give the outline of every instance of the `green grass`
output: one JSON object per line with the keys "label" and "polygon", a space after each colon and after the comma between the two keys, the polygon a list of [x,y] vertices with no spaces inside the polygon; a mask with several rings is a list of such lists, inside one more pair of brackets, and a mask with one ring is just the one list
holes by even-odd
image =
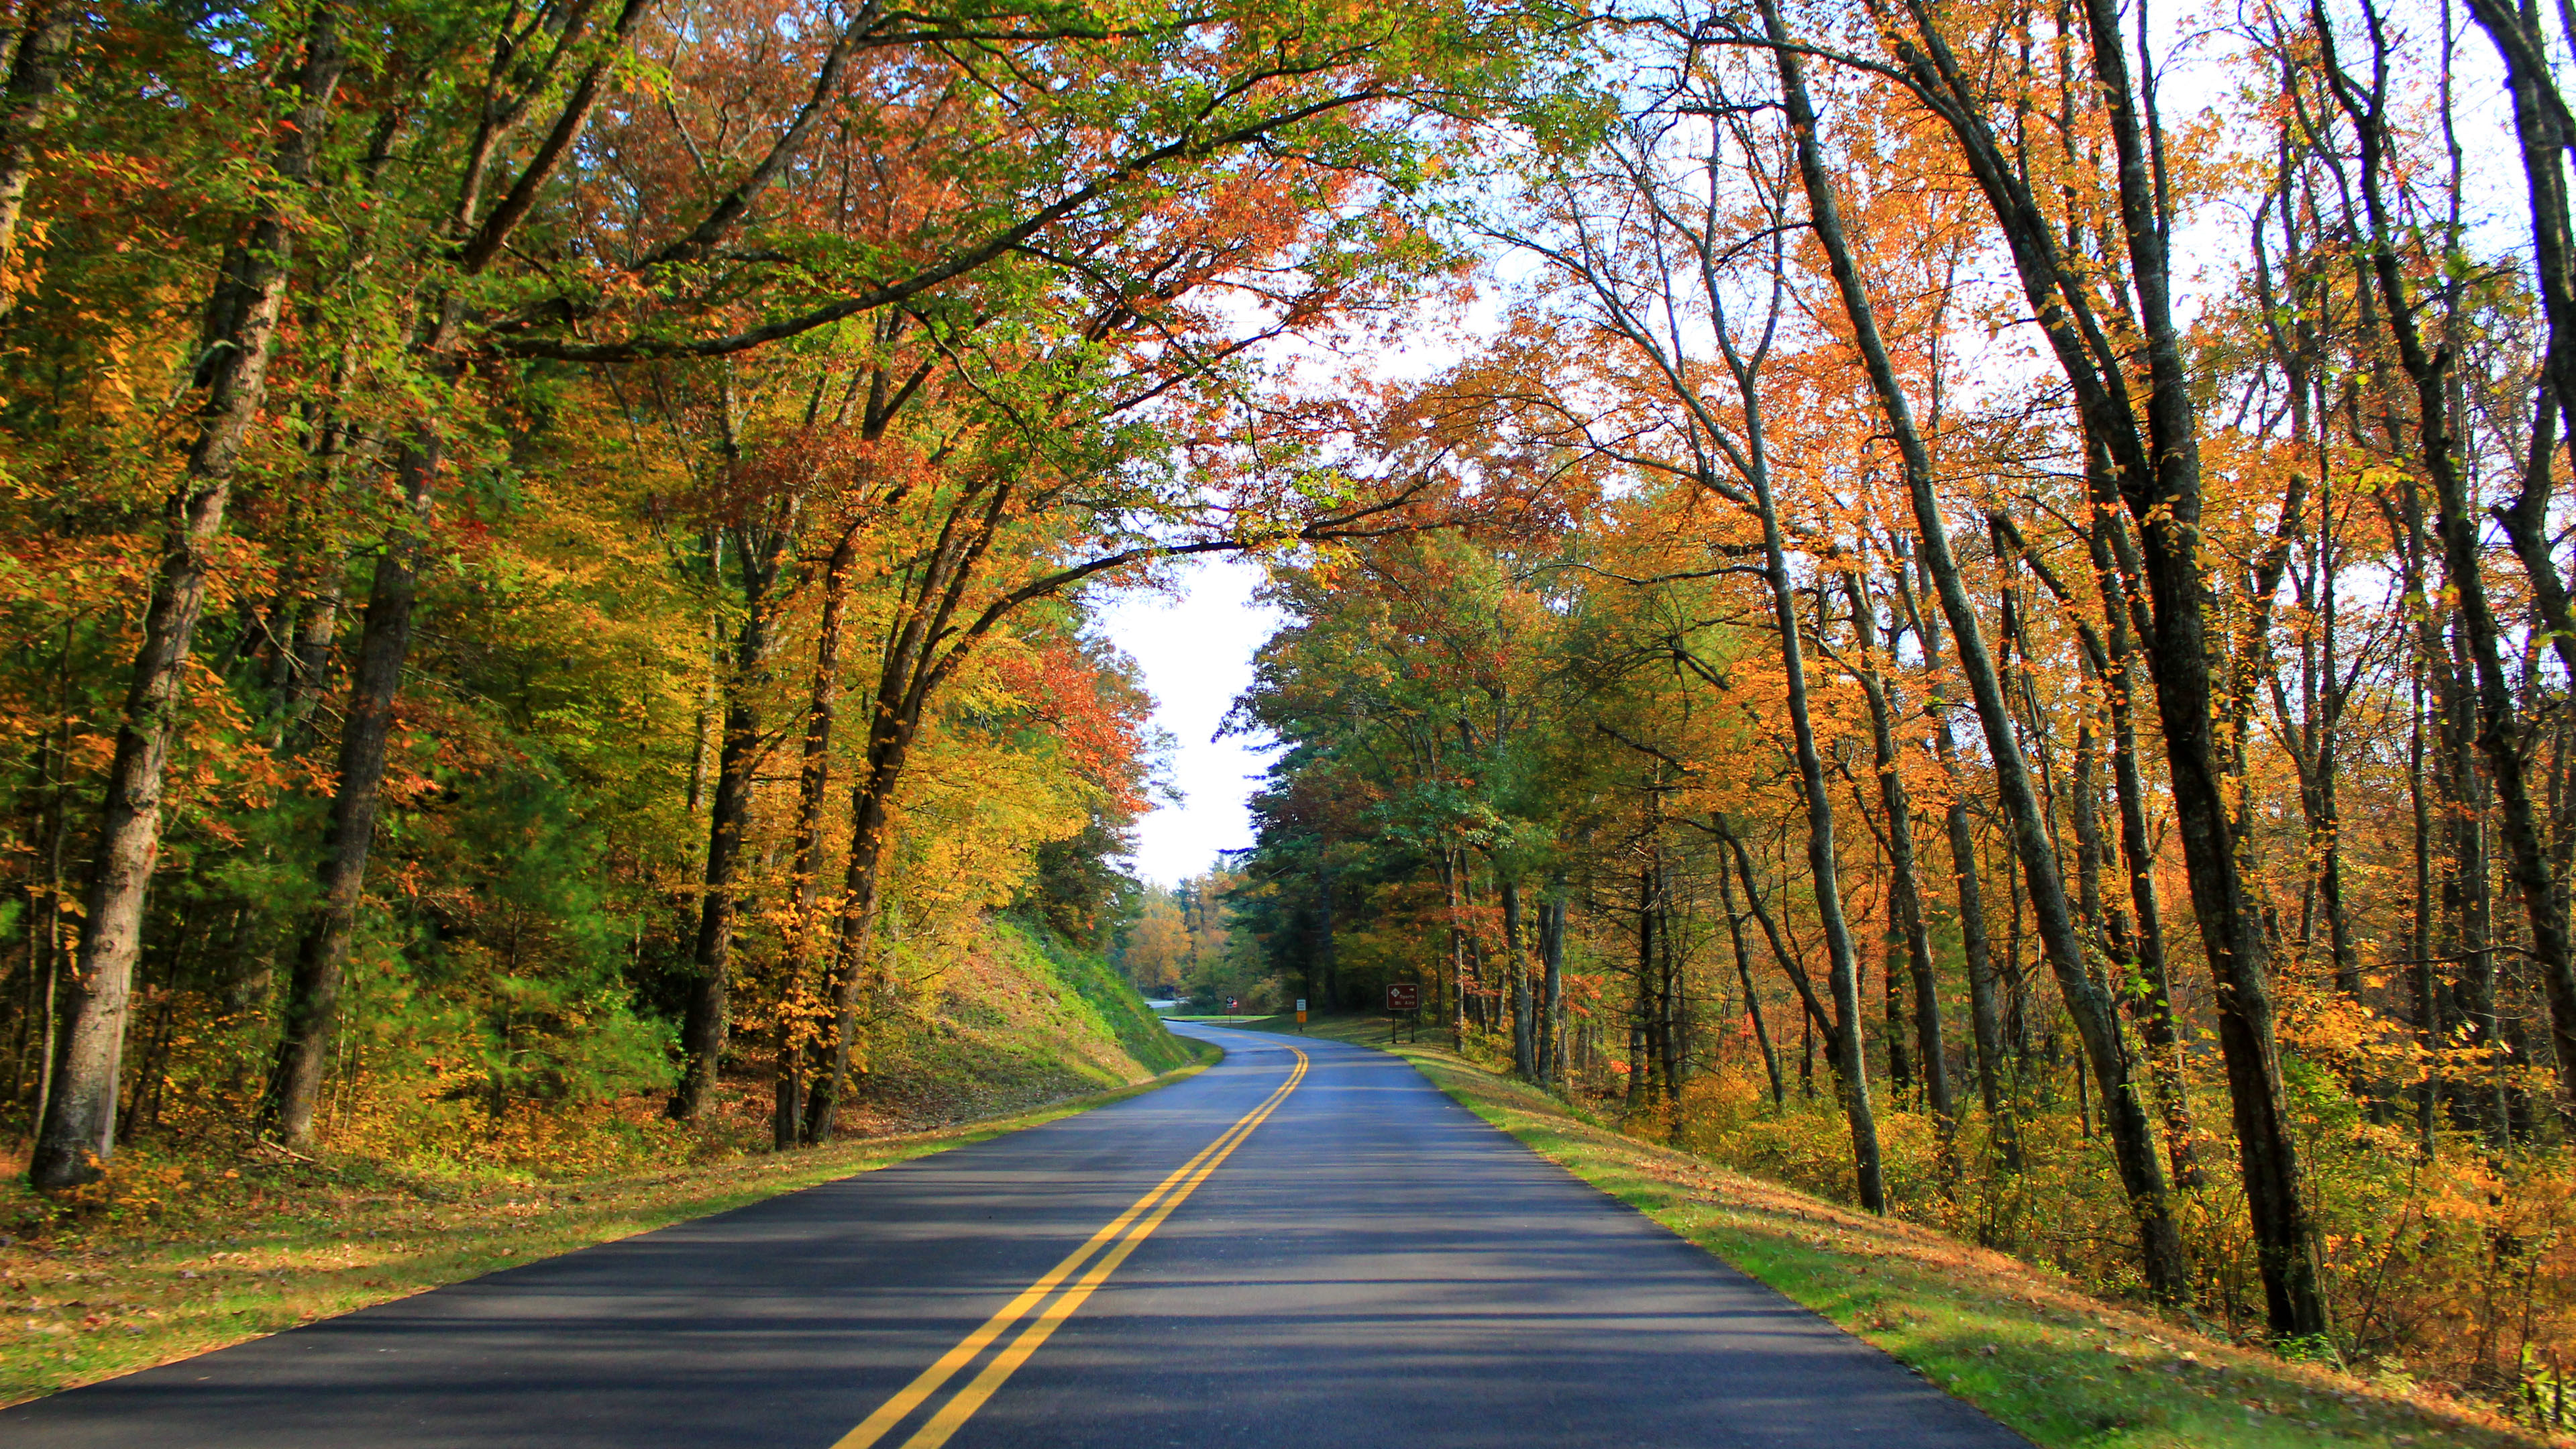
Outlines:
{"label": "green grass", "polygon": [[1001,930],[1013,934],[1044,959],[1054,976],[1097,1016],[1100,1029],[1147,1069],[1164,1072],[1189,1060],[1188,1048],[1162,1028],[1161,1019],[1145,1005],[1142,996],[1103,957],[1076,946],[1042,927],[1006,921]]}
{"label": "green grass", "polygon": [[[1383,1017],[1339,1017],[1309,1022],[1307,1035],[1392,1050],[1453,1098],[1585,1181],[1918,1370],[1927,1378],[2049,1449],[2319,1449],[2325,1446],[2529,1446],[2545,1441],[2466,1405],[2419,1391],[2402,1380],[2374,1381],[2215,1340],[2142,1309],[2089,1297],[2058,1276],[1917,1225],[1884,1219],[1724,1169],[1696,1156],[1628,1138],[1535,1087],[1495,1074],[1433,1043],[1389,1045]],[[1295,1032],[1294,1018],[1269,1018],[1246,1028]]]}
{"label": "green grass", "polygon": [[578,1180],[506,1181],[466,1187],[393,1176],[360,1164],[282,1160],[221,1170],[156,1204],[128,1202],[102,1218],[55,1217],[17,1181],[0,1190],[0,1221],[43,1224],[35,1242],[0,1236],[0,1406],[183,1358],[311,1321],[1049,1122],[1183,1080],[1222,1057],[1216,1048],[1191,1043],[1193,1061],[1146,1082],[1056,1102],[975,1123],[907,1135],[843,1141],[811,1152],[754,1155],[654,1172]]}

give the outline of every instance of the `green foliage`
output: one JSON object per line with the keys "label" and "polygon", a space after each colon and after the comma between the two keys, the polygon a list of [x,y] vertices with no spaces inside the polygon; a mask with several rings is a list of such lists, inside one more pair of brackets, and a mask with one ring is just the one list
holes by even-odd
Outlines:
{"label": "green foliage", "polygon": [[526,770],[473,778],[450,796],[451,829],[441,837],[448,858],[419,862],[443,880],[476,882],[472,889],[423,894],[415,917],[424,939],[410,957],[420,990],[411,1007],[444,1019],[445,1029],[404,1034],[435,1043],[449,1094],[474,1097],[497,1117],[518,1103],[591,1101],[628,1091],[669,1085],[673,1031],[668,1023],[638,1018],[623,980],[621,955],[637,922],[620,918],[608,881],[605,832],[579,818],[580,801],[558,781]]}
{"label": "green foliage", "polygon": [[1125,821],[1094,806],[1092,818],[1078,835],[1042,843],[1034,853],[1034,872],[1017,905],[1020,910],[1034,912],[1045,932],[1095,954],[1107,950],[1136,919],[1144,887],[1116,862],[1129,847]]}
{"label": "green foliage", "polygon": [[1082,1001],[1103,1030],[1143,1066],[1157,1073],[1174,1069],[1190,1060],[1188,1044],[1171,1034],[1130,983],[1113,968],[1105,958],[1041,926],[1003,922],[997,927],[1042,958],[1056,981]]}

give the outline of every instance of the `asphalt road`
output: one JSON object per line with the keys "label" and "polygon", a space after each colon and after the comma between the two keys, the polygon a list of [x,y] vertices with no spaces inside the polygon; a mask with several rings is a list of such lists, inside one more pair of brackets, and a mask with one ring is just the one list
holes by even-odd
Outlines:
{"label": "asphalt road", "polygon": [[1016,1134],[435,1291],[0,1413],[6,1449],[363,1446],[756,1446],[803,1449],[1149,1446],[1762,1446],[1766,1449],[2027,1449],[2026,1442],[1885,1357],[1545,1162],[1446,1099],[1398,1059],[1332,1043],[1185,1026],[1228,1048],[1223,1065],[1167,1089]]}

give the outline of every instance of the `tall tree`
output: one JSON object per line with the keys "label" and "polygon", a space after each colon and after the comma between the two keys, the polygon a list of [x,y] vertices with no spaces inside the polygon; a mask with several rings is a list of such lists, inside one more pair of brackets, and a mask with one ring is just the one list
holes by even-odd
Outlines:
{"label": "tall tree", "polygon": [[211,551],[223,529],[233,480],[261,408],[292,274],[294,250],[322,147],[329,143],[332,101],[348,62],[337,11],[326,3],[311,10],[293,69],[280,69],[272,98],[271,196],[227,252],[209,306],[195,383],[202,393],[185,465],[166,511],[162,553],[129,682],[114,760],[105,782],[100,844],[82,924],[72,1004],[28,1175],[40,1189],[64,1189],[96,1178],[115,1145],[118,1079],[132,976],[141,951],[145,901],[160,844],[165,770],[184,706],[182,689],[208,587]]}

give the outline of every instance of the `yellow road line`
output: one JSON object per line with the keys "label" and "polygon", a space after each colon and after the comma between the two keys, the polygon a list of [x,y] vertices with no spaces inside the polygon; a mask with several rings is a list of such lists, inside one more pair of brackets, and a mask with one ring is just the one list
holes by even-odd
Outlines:
{"label": "yellow road line", "polygon": [[[1150,1212],[1152,1218],[1134,1231],[1068,1296],[1077,1306],[1263,1120],[1292,1092],[1308,1068],[1306,1054],[1291,1048],[1298,1060],[1287,1080],[1269,1096],[1049,1270],[833,1445],[831,1449],[868,1449],[1031,1310],[1108,1244]],[[1008,1368],[986,1385],[989,1369],[957,1397],[974,1396],[972,1404],[930,1440],[917,1435],[904,1449],[926,1448],[944,1441],[1009,1374]],[[1054,1329],[1044,1318],[1046,1332],[1037,1334],[1035,1325],[1005,1352],[1014,1370]],[[932,1423],[947,1419],[956,1406],[953,1400]],[[1062,1314],[1050,1309],[1056,1322],[1073,1310],[1059,1302]]]}
{"label": "yellow road line", "polygon": [[938,1449],[973,1414],[1116,1269],[1278,1106],[1306,1071],[1307,1058],[1299,1051],[1297,1064],[1284,1087],[1231,1135],[1234,1139],[1198,1168],[1194,1175],[1133,1228],[1121,1242],[1054,1302],[904,1445],[902,1449]]}

